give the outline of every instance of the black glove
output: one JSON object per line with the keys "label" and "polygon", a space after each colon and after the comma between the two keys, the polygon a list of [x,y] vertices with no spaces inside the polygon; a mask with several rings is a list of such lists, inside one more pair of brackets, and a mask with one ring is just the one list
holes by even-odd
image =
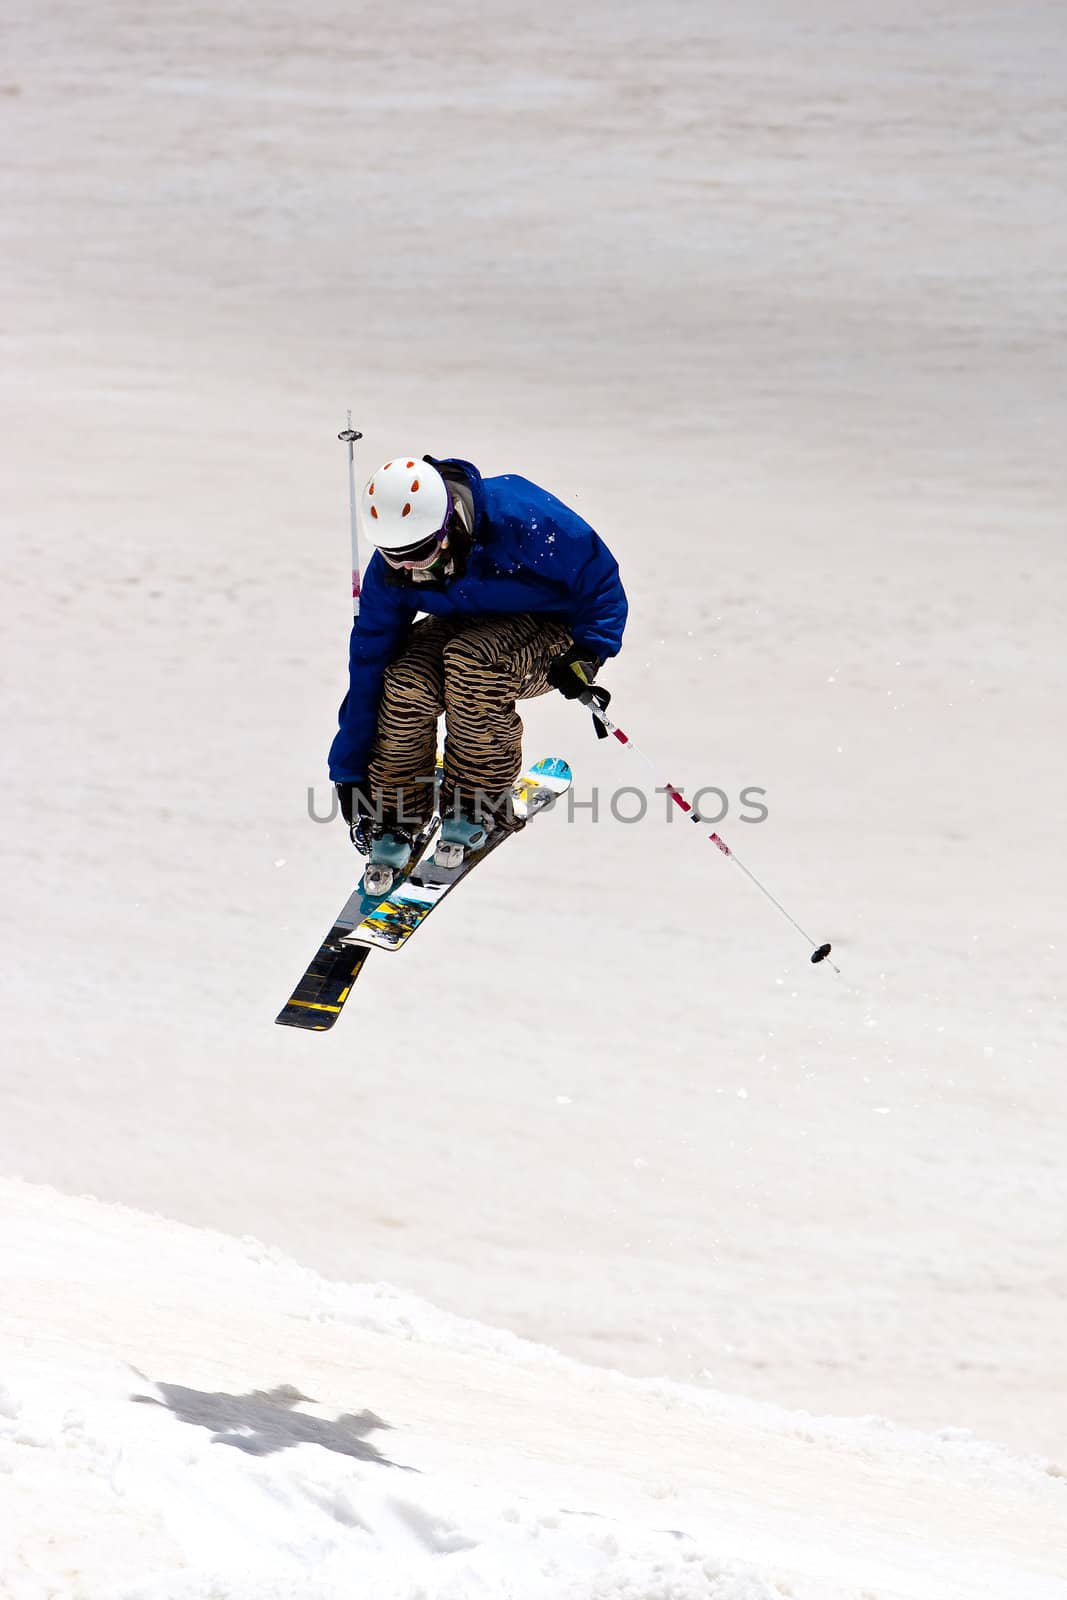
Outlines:
{"label": "black glove", "polygon": [[372,831],[376,818],[370,798],[363,792],[366,779],[359,783],[339,782],[335,785],[342,816],[348,826],[351,840],[361,854],[369,855],[372,841]]}
{"label": "black glove", "polygon": [[567,699],[578,699],[586,695],[602,664],[602,660],[591,653],[587,646],[573,644],[569,649],[558,655],[549,663],[546,674],[549,684],[560,692]]}

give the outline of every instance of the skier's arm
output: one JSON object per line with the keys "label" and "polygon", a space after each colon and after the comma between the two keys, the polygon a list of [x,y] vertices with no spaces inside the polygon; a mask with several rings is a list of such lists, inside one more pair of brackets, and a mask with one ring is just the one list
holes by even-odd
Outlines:
{"label": "skier's arm", "polygon": [[600,660],[615,656],[620,649],[628,612],[627,598],[620,579],[618,563],[598,535],[589,529],[590,540],[582,559],[575,569],[571,582],[572,606],[569,622],[575,643]]}
{"label": "skier's arm", "polygon": [[383,583],[376,569],[380,557],[375,557],[369,565],[363,587],[360,614],[352,628],[349,659],[349,690],[339,710],[339,729],[329,753],[329,775],[334,782],[358,784],[365,781],[375,736],[385,670],[399,654],[416,613],[415,605]]}

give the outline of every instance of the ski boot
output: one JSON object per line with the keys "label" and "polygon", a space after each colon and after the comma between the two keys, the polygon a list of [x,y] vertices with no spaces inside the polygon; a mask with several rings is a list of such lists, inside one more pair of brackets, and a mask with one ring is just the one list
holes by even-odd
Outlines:
{"label": "ski boot", "polygon": [[412,843],[410,835],[402,828],[392,826],[375,833],[371,843],[368,862],[363,875],[362,887],[366,895],[381,899],[389,894],[396,878],[407,866],[412,854]]}
{"label": "ski boot", "polygon": [[459,868],[468,855],[480,850],[487,842],[492,824],[488,821],[475,821],[460,815],[446,814],[442,819],[433,858],[433,865],[437,868],[447,870]]}

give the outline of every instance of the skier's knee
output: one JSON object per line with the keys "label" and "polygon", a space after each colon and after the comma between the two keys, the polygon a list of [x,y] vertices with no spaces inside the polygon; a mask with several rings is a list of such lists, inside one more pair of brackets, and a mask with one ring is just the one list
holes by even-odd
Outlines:
{"label": "skier's knee", "polygon": [[443,708],[443,697],[437,675],[402,657],[385,669],[383,688],[383,698],[429,712],[439,713]]}

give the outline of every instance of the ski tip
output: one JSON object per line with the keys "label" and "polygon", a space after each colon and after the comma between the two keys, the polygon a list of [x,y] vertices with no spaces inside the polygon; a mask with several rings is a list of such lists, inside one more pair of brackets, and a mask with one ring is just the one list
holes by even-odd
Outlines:
{"label": "ski tip", "polygon": [[573,777],[572,769],[567,761],[560,757],[546,757],[538,761],[529,769],[532,773],[540,776],[557,778],[569,783]]}
{"label": "ski tip", "polygon": [[815,950],[810,958],[812,963],[815,964],[824,960],[830,955],[832,948],[831,943],[824,943]]}

